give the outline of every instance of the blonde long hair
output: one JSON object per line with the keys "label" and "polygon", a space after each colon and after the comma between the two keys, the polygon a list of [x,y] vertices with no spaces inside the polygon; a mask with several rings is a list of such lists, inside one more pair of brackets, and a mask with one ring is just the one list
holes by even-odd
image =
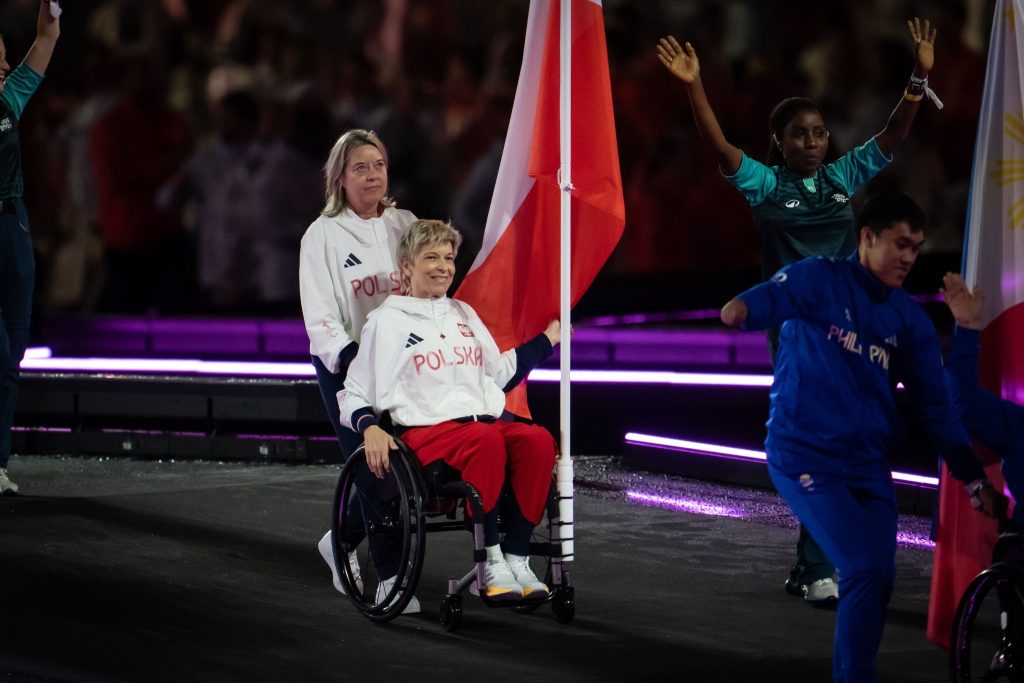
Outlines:
{"label": "blonde long hair", "polygon": [[[386,147],[374,131],[363,129],[351,129],[340,136],[333,145],[323,170],[325,182],[325,205],[322,211],[323,216],[332,217],[339,215],[348,204],[344,188],[341,183],[347,161],[354,150],[362,146],[371,145],[379,151],[387,164],[388,158]],[[385,196],[380,202],[386,207],[392,207],[396,204],[391,197]]]}

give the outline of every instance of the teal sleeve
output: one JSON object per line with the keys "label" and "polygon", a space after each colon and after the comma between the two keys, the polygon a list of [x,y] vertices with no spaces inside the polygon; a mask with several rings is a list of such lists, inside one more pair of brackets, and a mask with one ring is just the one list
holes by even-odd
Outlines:
{"label": "teal sleeve", "polygon": [[11,71],[7,78],[4,88],[0,96],[13,112],[15,117],[20,120],[23,111],[28,101],[44,78],[24,63],[21,64]]}
{"label": "teal sleeve", "polygon": [[730,176],[724,176],[746,199],[751,206],[759,206],[774,191],[777,185],[777,180],[775,175],[769,167],[748,157],[743,152],[740,166],[736,173]]}
{"label": "teal sleeve", "polygon": [[876,141],[873,137],[864,144],[852,150],[836,161],[826,166],[826,173],[830,174],[850,196],[854,194],[887,166],[893,159],[884,155],[878,146]]}

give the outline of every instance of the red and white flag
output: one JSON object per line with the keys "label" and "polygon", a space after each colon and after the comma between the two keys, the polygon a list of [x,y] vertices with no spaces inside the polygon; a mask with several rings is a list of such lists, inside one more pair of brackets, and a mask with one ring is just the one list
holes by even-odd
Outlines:
{"label": "red and white flag", "polygon": [[[969,288],[979,284],[985,297],[981,338],[980,384],[992,393],[1024,404],[1024,200],[1024,86],[1024,0],[998,0],[992,27],[985,84],[975,150],[965,242],[964,273]],[[940,500],[939,537],[935,552],[927,637],[948,649],[957,601],[974,576],[990,564],[992,550],[998,534],[995,521],[985,518],[971,507],[961,487],[943,466]],[[1002,482],[997,459],[985,467],[992,482]]]}
{"label": "red and white flag", "polygon": [[[531,0],[522,65],[505,145],[484,234],[482,248],[455,296],[474,306],[501,349],[516,347],[544,330],[549,321],[560,316],[560,206],[562,190],[559,180],[561,127],[560,100],[560,47],[561,43],[560,2],[571,1],[571,73],[571,122],[571,303],[575,304],[592,282],[618,242],[624,227],[624,203],[619,168],[601,2],[593,0]],[[523,391],[509,399],[510,411],[528,416]]]}

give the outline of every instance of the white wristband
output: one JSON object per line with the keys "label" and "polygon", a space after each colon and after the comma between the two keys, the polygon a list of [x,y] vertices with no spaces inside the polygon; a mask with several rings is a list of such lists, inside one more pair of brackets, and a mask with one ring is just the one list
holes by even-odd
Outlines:
{"label": "white wristband", "polygon": [[924,94],[934,103],[937,108],[941,110],[944,105],[938,97],[936,93],[930,88],[927,76],[923,79],[917,77],[912,73],[910,77],[910,84],[913,86],[920,86],[923,90]]}

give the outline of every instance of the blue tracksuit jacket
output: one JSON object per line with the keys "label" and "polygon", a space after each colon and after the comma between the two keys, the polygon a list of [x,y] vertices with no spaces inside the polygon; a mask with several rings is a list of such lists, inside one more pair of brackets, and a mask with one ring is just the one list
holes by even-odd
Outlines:
{"label": "blue tracksuit jacket", "polygon": [[866,270],[855,254],[846,259],[809,258],[781,269],[775,276],[739,295],[749,308],[746,329],[762,329],[782,323],[766,443],[775,468],[794,474],[805,472],[853,473],[883,464],[901,426],[896,409],[893,388],[902,381],[940,453],[956,478],[968,483],[984,477],[982,467],[973,454],[966,431],[954,415],[943,379],[941,352],[936,333],[928,317],[902,288],[890,289]]}
{"label": "blue tracksuit jacket", "polygon": [[1014,512],[1014,522],[1024,528],[1024,406],[1005,400],[981,388],[979,381],[979,332],[958,327],[954,333],[946,366],[946,380],[957,414],[961,417],[970,436],[987,447],[1003,461],[1002,468],[1004,478],[1017,503]]}

